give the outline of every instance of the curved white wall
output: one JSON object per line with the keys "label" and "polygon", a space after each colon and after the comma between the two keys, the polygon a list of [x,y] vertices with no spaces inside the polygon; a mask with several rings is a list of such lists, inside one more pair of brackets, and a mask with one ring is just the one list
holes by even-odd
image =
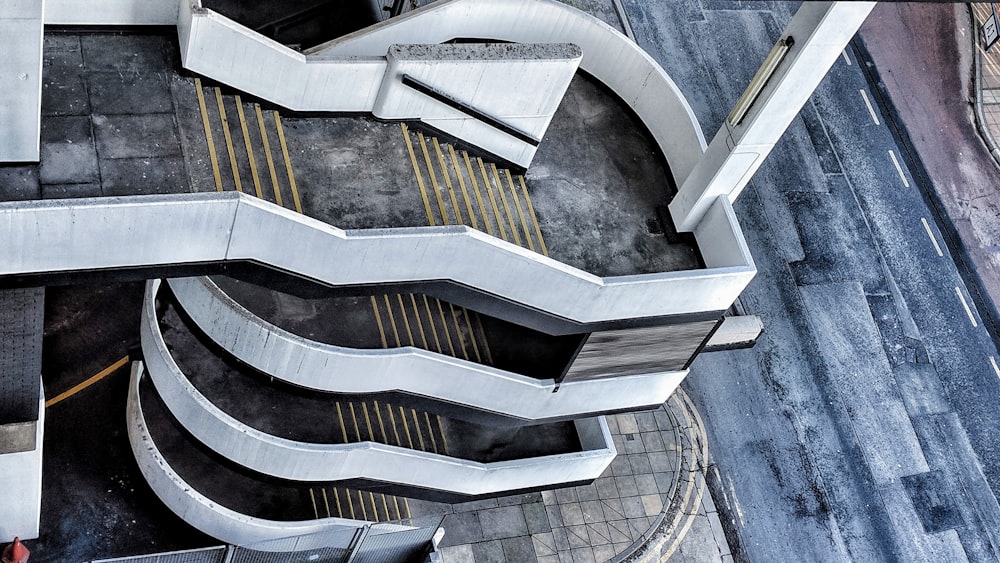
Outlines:
{"label": "curved white wall", "polygon": [[[363,526],[367,522],[338,518],[327,518],[310,521],[297,521],[287,522],[268,520],[246,515],[222,506],[200,493],[173,470],[161,454],[150,436],[143,414],[138,389],[139,381],[143,374],[142,363],[133,363],[127,406],[127,420],[129,441],[141,472],[158,498],[176,514],[188,523],[206,534],[229,543],[246,546],[253,543],[321,532],[333,533],[352,530]],[[290,551],[298,548],[289,546]]]}
{"label": "curved white wall", "polygon": [[243,362],[264,373],[298,386],[321,391],[347,393],[405,392],[525,420],[568,418],[635,408],[665,402],[688,371],[665,372],[563,383],[556,394],[554,380],[539,380],[488,366],[412,347],[389,349],[354,349],[316,342],[291,333],[261,319],[230,298],[207,277],[171,279],[168,283],[178,303],[206,335]]}

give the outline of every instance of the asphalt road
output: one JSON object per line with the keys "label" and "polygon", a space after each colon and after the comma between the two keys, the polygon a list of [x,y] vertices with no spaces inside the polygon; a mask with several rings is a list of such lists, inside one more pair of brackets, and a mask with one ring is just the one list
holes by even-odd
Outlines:
{"label": "asphalt road", "polygon": [[[998,355],[923,191],[935,188],[922,170],[910,171],[907,149],[893,135],[894,111],[883,112],[875,72],[863,48],[847,50],[735,205],[760,273],[742,297],[747,311],[762,316],[766,332],[753,350],[704,355],[696,362],[685,385],[705,416],[713,465],[708,471],[715,501],[727,514],[727,533],[735,552],[750,561],[798,560],[913,561],[997,560],[1000,513],[995,496],[1000,460],[995,430],[1000,420],[994,404],[1000,390],[1000,370],[992,366]],[[709,1],[698,6],[635,2],[625,3],[638,42],[660,61],[689,98],[709,139],[783,28],[792,6]],[[953,39],[957,27],[941,19],[925,32]],[[943,129],[933,116],[913,125]],[[906,48],[920,49],[916,37]],[[919,88],[906,94],[919,100]]]}

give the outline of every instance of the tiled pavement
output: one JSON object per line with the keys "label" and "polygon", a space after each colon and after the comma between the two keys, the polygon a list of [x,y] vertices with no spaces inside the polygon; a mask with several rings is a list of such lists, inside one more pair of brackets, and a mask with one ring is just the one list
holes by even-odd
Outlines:
{"label": "tiled pavement", "polygon": [[[981,112],[979,116],[981,131],[995,159],[1000,162],[1000,111],[1000,41],[987,51],[982,49],[982,40],[976,41],[978,61],[978,74],[977,85],[979,90],[977,98],[977,104]],[[971,5],[977,31],[991,14],[990,3],[975,3]]]}
{"label": "tiled pavement", "polygon": [[442,510],[448,513],[442,525],[446,532],[440,550],[443,563],[536,561],[543,562],[649,561],[660,560],[695,562],[732,560],[713,501],[704,485],[704,443],[697,415],[681,392],[663,406],[653,411],[608,416],[608,421],[619,454],[607,471],[592,484],[449,506],[414,502],[415,512]]}

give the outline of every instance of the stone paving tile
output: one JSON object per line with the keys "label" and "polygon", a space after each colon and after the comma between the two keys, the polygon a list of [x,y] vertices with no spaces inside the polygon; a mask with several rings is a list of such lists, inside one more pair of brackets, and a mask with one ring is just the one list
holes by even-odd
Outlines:
{"label": "stone paving tile", "polygon": [[565,526],[563,521],[559,505],[546,505],[545,508],[549,523],[552,528]]}
{"label": "stone paving tile", "polygon": [[108,115],[94,114],[92,117],[98,150],[102,159],[181,156],[182,152],[173,112],[141,115]]}
{"label": "stone paving tile", "polygon": [[654,412],[640,412],[634,413],[638,428],[640,432],[646,432],[658,430],[657,424],[656,424]]}
{"label": "stone paving tile", "polygon": [[541,502],[542,500],[542,494],[538,492],[533,493],[507,496],[496,498],[498,506],[505,506],[522,505],[530,503]]}
{"label": "stone paving tile", "polygon": [[567,529],[564,527],[553,528],[552,535],[557,552],[564,551],[570,549],[569,537]]}
{"label": "stone paving tile", "polygon": [[90,183],[99,181],[98,159],[93,140],[90,118],[85,116],[73,116],[71,117],[45,117],[41,122],[39,180],[44,184]]}
{"label": "stone paving tile", "polygon": [[566,529],[567,537],[570,548],[582,547],[586,547],[590,545],[590,537],[586,525],[578,525],[574,526],[567,526]]}
{"label": "stone paving tile", "polygon": [[627,456],[634,475],[645,474],[650,474],[653,472],[649,460],[648,455],[644,452],[637,454],[630,454]]}
{"label": "stone paving tile", "polygon": [[484,540],[482,529],[478,515],[474,512],[462,512],[453,514],[446,515],[441,526],[446,530],[445,535],[442,541],[442,545],[446,546],[464,544],[468,544]]}
{"label": "stone paving tile", "polygon": [[580,503],[567,503],[559,505],[560,513],[562,517],[562,523],[567,526],[584,524],[585,521],[582,508]]}
{"label": "stone paving tile", "polygon": [[614,557],[617,553],[613,545],[608,544],[604,545],[593,546],[593,550],[594,554],[597,561],[604,562],[609,560]]}
{"label": "stone paving tile", "polygon": [[615,415],[616,421],[617,419],[620,434],[624,435],[637,433],[639,430],[635,414],[632,413]]}
{"label": "stone paving tile", "polygon": [[489,541],[472,544],[472,550],[474,559],[476,563],[506,563],[506,560],[501,542],[498,540]]}
{"label": "stone paving tile", "polygon": [[537,556],[537,563],[561,563],[557,553],[556,555]]}
{"label": "stone paving tile", "polygon": [[639,518],[646,516],[645,510],[641,498],[638,496],[630,496],[621,498],[623,507],[625,512],[625,516],[630,519]]}
{"label": "stone paving tile", "polygon": [[7,201],[30,200],[38,199],[40,195],[40,188],[37,167],[31,165],[15,166],[8,165],[0,167],[0,200]]}
{"label": "stone paving tile", "polygon": [[575,487],[569,487],[571,488],[557,489],[555,492],[556,501],[560,504],[564,504],[577,502],[580,500]]}
{"label": "stone paving tile", "polygon": [[610,466],[613,474],[617,476],[620,475],[631,475],[631,466],[628,461],[627,457],[619,453],[612,462]]}
{"label": "stone paving tile", "polygon": [[130,158],[101,160],[100,165],[103,196],[171,193],[189,193],[183,158],[179,157],[168,158]]}
{"label": "stone paving tile", "polygon": [[90,197],[99,197],[102,193],[100,184],[96,183],[80,183],[78,184],[50,184],[41,186],[41,195],[42,199],[60,199]]}
{"label": "stone paving tile", "polygon": [[664,451],[665,452],[653,452],[647,453],[647,460],[649,461],[652,474],[653,473],[666,473],[674,471],[673,462],[673,456]]}
{"label": "stone paving tile", "polygon": [[615,521],[609,521],[608,524],[610,540],[617,545],[622,543],[629,544],[634,540],[630,528],[626,520],[619,520]]}
{"label": "stone paving tile", "polygon": [[599,498],[598,490],[595,484],[589,484],[575,487],[580,502],[596,500]]}
{"label": "stone paving tile", "polygon": [[649,473],[650,474],[635,475],[635,479],[639,495],[658,495],[660,493],[653,474]]}
{"label": "stone paving tile", "polygon": [[529,562],[535,559],[536,556],[530,536],[517,536],[519,537],[508,538],[501,540],[504,555],[507,561],[512,563],[523,562]]}
{"label": "stone paving tile", "polygon": [[509,506],[480,510],[478,514],[484,539],[496,539],[527,535],[528,530],[523,513],[520,506]]}
{"label": "stone paving tile", "polygon": [[603,545],[611,544],[611,533],[606,522],[596,522],[594,523],[588,523],[587,527],[592,546]]}
{"label": "stone paving tile", "polygon": [[664,451],[665,447],[660,431],[656,431],[652,432],[644,432],[640,435],[643,443],[644,449],[647,453],[652,452]]}
{"label": "stone paving tile", "polygon": [[441,556],[443,563],[468,563],[474,561],[474,554],[471,544],[462,544],[453,546],[441,547],[438,550]]}
{"label": "stone paving tile", "polygon": [[663,508],[663,502],[662,497],[658,494],[650,494],[648,495],[642,495],[640,498],[645,511],[645,516],[651,517],[657,515]]}
{"label": "stone paving tile", "polygon": [[173,112],[173,104],[165,73],[147,73],[139,75],[123,75],[116,72],[93,72],[88,74],[90,101],[94,112],[101,114],[137,114]]}
{"label": "stone paving tile", "polygon": [[539,502],[527,504],[521,505],[527,527],[529,533],[534,534],[549,532],[551,531],[551,526],[543,503]]}

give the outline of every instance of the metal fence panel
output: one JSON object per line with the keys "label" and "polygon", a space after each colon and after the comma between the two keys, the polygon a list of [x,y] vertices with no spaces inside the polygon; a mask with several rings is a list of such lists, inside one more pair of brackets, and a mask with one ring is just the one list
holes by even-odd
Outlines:
{"label": "metal fence panel", "polygon": [[[419,563],[423,562],[430,549],[432,538],[443,520],[443,516],[433,516],[416,519],[372,525],[354,552],[351,563]],[[400,530],[400,524],[412,528]]]}
{"label": "metal fence panel", "polygon": [[258,551],[245,548],[237,547],[233,549],[230,563],[300,563],[304,562],[315,563],[346,563],[350,554],[350,549],[345,547],[329,547],[298,551],[285,552]]}
{"label": "metal fence panel", "polygon": [[147,555],[97,560],[92,561],[92,563],[224,563],[227,550],[225,546],[212,547]]}

